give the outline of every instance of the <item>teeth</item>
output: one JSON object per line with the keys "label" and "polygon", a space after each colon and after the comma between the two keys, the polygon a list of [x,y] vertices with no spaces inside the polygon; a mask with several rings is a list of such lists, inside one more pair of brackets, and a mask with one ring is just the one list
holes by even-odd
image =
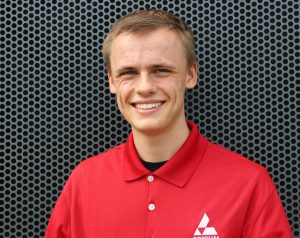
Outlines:
{"label": "teeth", "polygon": [[139,109],[149,109],[156,108],[162,105],[162,103],[160,102],[158,103],[144,104],[135,104],[135,107]]}

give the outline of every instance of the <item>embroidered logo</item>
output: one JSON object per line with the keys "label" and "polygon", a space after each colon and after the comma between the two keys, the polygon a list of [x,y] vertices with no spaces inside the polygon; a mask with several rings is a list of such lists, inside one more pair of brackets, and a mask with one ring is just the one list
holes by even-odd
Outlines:
{"label": "embroidered logo", "polygon": [[205,213],[202,218],[194,234],[193,238],[219,238],[218,234],[214,227],[208,227],[209,219],[209,218],[206,213]]}

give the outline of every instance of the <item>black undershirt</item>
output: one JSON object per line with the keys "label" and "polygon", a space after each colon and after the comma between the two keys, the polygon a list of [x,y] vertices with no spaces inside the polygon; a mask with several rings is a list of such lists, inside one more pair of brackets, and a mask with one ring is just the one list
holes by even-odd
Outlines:
{"label": "black undershirt", "polygon": [[165,164],[168,161],[154,162],[148,162],[141,159],[141,160],[143,164],[149,171],[153,172],[155,171]]}

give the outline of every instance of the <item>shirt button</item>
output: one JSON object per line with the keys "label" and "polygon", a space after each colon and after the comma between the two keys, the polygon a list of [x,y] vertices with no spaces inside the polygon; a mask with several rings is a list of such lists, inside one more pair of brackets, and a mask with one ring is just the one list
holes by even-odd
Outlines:
{"label": "shirt button", "polygon": [[153,182],[154,180],[154,176],[150,175],[147,177],[147,179],[149,182]]}
{"label": "shirt button", "polygon": [[150,211],[154,211],[155,209],[155,205],[154,204],[150,204],[149,203],[148,208]]}

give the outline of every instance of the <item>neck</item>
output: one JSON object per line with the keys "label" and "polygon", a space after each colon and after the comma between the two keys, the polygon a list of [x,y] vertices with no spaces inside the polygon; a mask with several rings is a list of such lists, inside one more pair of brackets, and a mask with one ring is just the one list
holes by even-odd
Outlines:
{"label": "neck", "polygon": [[151,135],[143,133],[133,129],[133,133],[134,143],[137,151],[141,159],[148,162],[155,162],[166,161],[170,159],[179,149],[184,143],[188,137],[190,132],[185,120],[183,123],[179,123],[174,126],[170,129],[158,134]]}

